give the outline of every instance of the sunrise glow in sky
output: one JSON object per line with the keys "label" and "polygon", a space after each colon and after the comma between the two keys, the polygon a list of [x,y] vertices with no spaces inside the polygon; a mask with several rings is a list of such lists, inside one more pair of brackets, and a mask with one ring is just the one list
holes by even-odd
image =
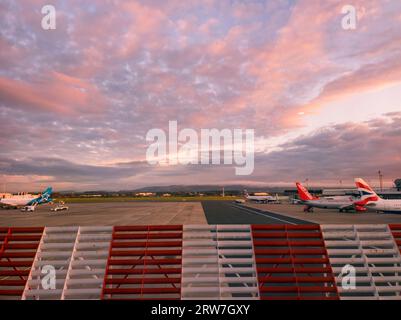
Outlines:
{"label": "sunrise glow in sky", "polygon": [[[397,0],[311,0],[205,0],[201,1],[51,0],[57,11],[57,30],[43,30],[41,8],[50,2],[38,0],[1,0],[0,5],[0,193],[5,182],[8,191],[32,190],[51,185],[57,190],[111,190],[131,189],[152,185],[202,184],[249,184],[290,185],[295,181],[309,179],[310,184],[352,184],[353,178],[360,176],[375,182],[379,168],[384,173],[387,186],[401,174],[401,1]],[[251,176],[236,176],[232,165],[151,166],[146,161],[146,133],[153,128],[167,129],[169,120],[177,121],[181,128],[254,129],[256,138],[255,170]],[[356,30],[342,29],[342,6],[354,5],[359,15]]]}

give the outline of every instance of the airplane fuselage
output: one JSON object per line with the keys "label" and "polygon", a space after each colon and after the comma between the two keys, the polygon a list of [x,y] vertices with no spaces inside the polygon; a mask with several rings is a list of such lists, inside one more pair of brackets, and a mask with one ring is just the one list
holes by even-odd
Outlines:
{"label": "airplane fuselage", "polygon": [[277,200],[277,199],[271,196],[247,196],[246,199],[250,201],[261,202],[272,202]]}
{"label": "airplane fuselage", "polygon": [[28,205],[31,201],[35,199],[37,197],[13,197],[11,198],[5,198],[0,200],[0,204],[6,206],[15,207],[19,207]]}
{"label": "airplane fuselage", "polygon": [[325,198],[310,200],[306,200],[302,201],[303,203],[304,204],[310,207],[320,208],[327,209],[339,209],[341,210],[352,209],[354,200],[352,198],[348,197],[335,197],[331,198]]}
{"label": "airplane fuselage", "polygon": [[368,202],[365,206],[365,208],[369,211],[378,211],[388,213],[401,213],[401,200],[391,200],[379,199],[378,201],[374,201]]}

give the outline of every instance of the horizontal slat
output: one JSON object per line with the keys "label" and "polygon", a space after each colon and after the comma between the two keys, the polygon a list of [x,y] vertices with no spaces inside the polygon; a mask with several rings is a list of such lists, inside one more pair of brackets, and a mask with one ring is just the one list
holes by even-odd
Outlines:
{"label": "horizontal slat", "polygon": [[163,268],[161,269],[109,269],[108,274],[112,275],[116,275],[137,274],[180,274],[181,272],[181,268]]}
{"label": "horizontal slat", "polygon": [[151,256],[176,256],[181,255],[182,251],[181,249],[177,250],[172,250],[168,249],[162,250],[157,250],[150,249],[146,250],[112,250],[110,254],[110,256],[146,256],[144,255]]}
{"label": "horizontal slat", "polygon": [[101,288],[94,288],[76,289],[69,289],[71,288],[64,290],[63,294],[68,297],[74,296],[91,295],[100,295],[102,290]]}
{"label": "horizontal slat", "polygon": [[221,294],[228,293],[232,294],[241,293],[249,293],[256,294],[259,292],[257,286],[250,287],[250,286],[248,287],[224,287],[220,288],[220,292]]}
{"label": "horizontal slat", "polygon": [[33,297],[50,298],[52,297],[59,298],[59,296],[62,292],[62,289],[52,289],[48,290],[40,289],[31,289],[27,291],[26,290],[25,295],[28,297]]}
{"label": "horizontal slat", "polygon": [[183,287],[181,288],[182,292],[182,294],[200,293],[220,294],[220,288],[217,286],[212,286],[206,287],[206,286],[204,287]]}
{"label": "horizontal slat", "polygon": [[173,283],[177,284],[181,283],[181,278],[179,277],[172,278],[172,277],[167,278],[163,277],[165,278],[108,278],[105,280],[107,285],[108,284],[159,284],[166,284]]}
{"label": "horizontal slat", "polygon": [[340,286],[338,289],[339,293],[374,293],[375,291],[375,287],[371,286],[356,286],[356,287],[351,289],[347,289],[343,288]]}
{"label": "horizontal slat", "polygon": [[103,289],[104,294],[164,294],[175,293],[179,293],[181,292],[181,288],[112,288],[114,289],[108,288]]}
{"label": "horizontal slat", "polygon": [[5,289],[0,289],[0,296],[21,296],[23,292],[23,290],[21,289],[9,289],[11,290]]}

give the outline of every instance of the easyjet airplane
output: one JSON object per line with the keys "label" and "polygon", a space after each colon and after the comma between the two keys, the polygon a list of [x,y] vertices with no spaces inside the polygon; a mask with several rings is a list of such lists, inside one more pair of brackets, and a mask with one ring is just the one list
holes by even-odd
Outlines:
{"label": "easyjet airplane", "polygon": [[338,209],[340,212],[352,210],[359,211],[366,211],[363,206],[353,205],[358,199],[354,197],[350,196],[341,196],[325,197],[321,198],[317,197],[311,195],[307,189],[300,183],[296,182],[299,197],[302,203],[306,205],[304,211],[309,212],[313,211],[314,207],[318,208],[329,209]]}
{"label": "easyjet airplane", "polygon": [[388,200],[380,198],[373,190],[364,180],[360,178],[356,178],[355,183],[362,198],[354,204],[365,207],[367,210],[388,213],[401,213],[401,200]]}

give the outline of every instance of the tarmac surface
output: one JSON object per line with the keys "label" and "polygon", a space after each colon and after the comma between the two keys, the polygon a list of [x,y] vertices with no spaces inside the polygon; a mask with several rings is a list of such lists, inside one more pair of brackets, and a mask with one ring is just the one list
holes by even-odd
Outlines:
{"label": "tarmac surface", "polygon": [[401,224],[401,214],[395,214],[371,212],[340,212],[334,209],[322,209],[314,208],[314,212],[306,213],[303,211],[304,205],[280,204],[263,204],[247,203],[245,206],[261,210],[266,210],[272,213],[276,213],[297,219],[306,220],[318,224]]}
{"label": "tarmac surface", "polygon": [[8,210],[4,209],[0,210],[0,226],[6,226],[10,227],[17,226],[27,227],[34,226],[101,226],[142,225],[170,225],[193,224],[207,224],[201,203],[196,202],[100,202],[98,203],[72,203],[68,204],[69,210],[65,211],[54,212],[50,211],[52,205],[46,205],[38,206],[34,212],[30,213],[21,212],[20,210]]}
{"label": "tarmac surface", "polygon": [[314,224],[315,223],[302,219],[300,219],[285,215],[269,212],[265,206],[263,209],[249,207],[248,205],[237,204],[229,201],[204,201],[202,204],[208,224],[265,224],[284,225]]}
{"label": "tarmac surface", "polygon": [[301,224],[384,224],[401,223],[401,214],[381,214],[373,212],[358,212],[340,213],[336,210],[318,209],[311,213],[304,213],[302,205],[280,204],[257,204],[253,203],[239,204],[232,201],[175,202],[169,202],[134,201],[130,202],[103,202],[81,203],[69,203],[69,211],[51,212],[52,205],[41,205],[32,213],[25,213],[18,210],[0,210],[0,226],[22,226],[26,227],[35,226],[91,226],[104,225],[164,225],[187,224],[284,224],[290,225]]}

